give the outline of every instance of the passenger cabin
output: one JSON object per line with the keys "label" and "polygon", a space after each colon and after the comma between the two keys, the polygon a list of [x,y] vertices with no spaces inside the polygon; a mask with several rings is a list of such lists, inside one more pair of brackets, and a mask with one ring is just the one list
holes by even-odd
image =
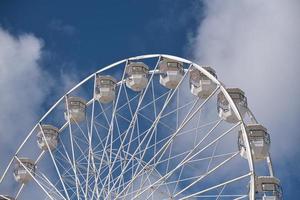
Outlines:
{"label": "passenger cabin", "polygon": [[130,62],[126,67],[126,86],[134,91],[138,92],[143,90],[147,85],[148,81],[148,77],[149,69],[147,65],[142,62]]}
{"label": "passenger cabin", "polygon": [[167,88],[170,89],[175,89],[183,77],[184,73],[183,64],[184,63],[180,62],[166,58],[163,58],[159,63],[160,80],[160,84],[161,84]]}
{"label": "passenger cabin", "polygon": [[[84,120],[85,120],[86,110],[86,101],[83,99],[79,97],[68,97],[67,100],[65,115],[65,119],[68,120],[70,120],[70,122],[74,122],[78,123]],[[69,113],[66,111],[69,110]]]}
{"label": "passenger cabin", "polygon": [[35,173],[35,167],[36,169],[35,163],[33,160],[26,158],[19,158],[20,162],[19,163],[18,159],[15,165],[14,172],[14,177],[16,181],[22,184],[25,184],[29,182],[32,178],[30,174],[31,173],[34,177]]}
{"label": "passenger cabin", "polygon": [[[58,143],[58,139],[59,129],[51,125],[42,125],[42,130],[39,130],[37,134],[37,141],[39,148],[46,151],[49,150],[53,150],[57,147]],[[48,143],[48,147],[47,145]],[[49,149],[48,148],[49,145]]]}
{"label": "passenger cabin", "polygon": [[[266,159],[269,154],[270,142],[270,137],[268,133],[266,128],[259,124],[250,124],[246,126],[246,131],[251,148],[252,153],[254,161],[257,161]],[[247,159],[246,146],[245,148],[244,141],[242,136],[242,132],[240,130],[239,135],[239,148],[241,156]]]}
{"label": "passenger cabin", "polygon": [[[190,71],[190,89],[192,94],[199,97],[203,99],[207,98],[215,89],[217,86],[215,82],[214,82],[198,69],[196,67],[192,67]],[[205,70],[209,72],[212,76],[216,77],[216,75],[215,70],[210,67],[204,67]]]}
{"label": "passenger cabin", "polygon": [[[238,121],[238,119],[233,110],[233,109],[225,96],[222,91],[218,94],[218,108],[217,106],[219,116],[226,121],[230,123],[237,123]],[[246,98],[244,93],[241,89],[237,88],[228,88],[226,90],[236,106],[242,118],[243,117],[244,117],[247,111],[247,98]]]}
{"label": "passenger cabin", "polygon": [[256,184],[255,188],[256,192],[255,200],[282,200],[282,190],[280,185],[280,181],[276,177],[268,176],[260,176],[256,177]]}
{"label": "passenger cabin", "polygon": [[102,103],[108,103],[112,102],[115,98],[116,94],[116,83],[117,83],[116,79],[111,76],[107,75],[108,76],[97,76],[96,81],[95,95],[95,99]]}

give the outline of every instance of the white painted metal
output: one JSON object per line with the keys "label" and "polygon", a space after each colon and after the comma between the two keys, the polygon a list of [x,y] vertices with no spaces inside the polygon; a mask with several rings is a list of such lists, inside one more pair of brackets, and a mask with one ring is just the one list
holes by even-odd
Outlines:
{"label": "white painted metal", "polygon": [[[53,105],[29,134],[18,149],[16,154],[20,152],[38,126],[41,130],[38,136],[47,139],[47,134],[40,124],[61,103],[66,99],[66,108],[65,117],[67,121],[58,132],[68,131],[71,144],[71,152],[67,148],[63,141],[59,144],[51,144],[51,139],[39,144],[43,151],[33,164],[40,162],[45,153],[49,153],[56,172],[62,187],[59,188],[64,192],[56,190],[56,193],[63,194],[65,199],[125,199],[129,197],[133,199],[155,199],[155,195],[161,194],[160,187],[167,188],[169,184],[175,184],[175,190],[171,189],[166,197],[170,199],[187,199],[191,197],[205,197],[206,192],[219,188],[222,189],[213,197],[217,199],[228,196],[239,200],[247,197],[251,200],[255,199],[258,179],[254,175],[254,161],[258,158],[253,153],[253,146],[251,142],[251,136],[246,130],[243,118],[248,110],[246,98],[241,90],[233,89],[227,89],[218,81],[214,71],[209,68],[202,67],[185,59],[174,56],[156,54],[133,57],[116,62],[101,69],[88,77],[75,86]],[[230,113],[221,113],[219,108],[219,114],[222,119],[235,125],[221,134],[217,138],[201,147],[202,143],[206,141],[223,120],[218,121],[213,127],[203,138],[187,151],[177,155],[172,155],[174,139],[182,134],[188,134],[190,130],[184,130],[206,103],[219,89],[222,100],[217,103],[228,106]],[[223,168],[226,163],[237,156],[238,152],[231,154],[215,154],[218,144],[227,135],[233,132],[235,127],[240,127],[241,131],[240,136],[244,146],[243,156],[247,159],[249,167],[248,174],[239,176],[191,194],[185,194],[188,190],[214,174],[219,168]],[[205,100],[198,106],[198,100],[186,106],[191,108],[180,124],[179,115],[184,106],[180,107],[178,103],[181,90],[180,86],[189,69],[182,69],[186,64],[199,72],[202,82],[197,79],[196,83],[204,87],[198,88],[195,83],[191,85],[191,93]],[[97,90],[97,83],[96,76],[121,64],[125,64],[122,79],[115,82],[114,88],[118,87],[118,94],[112,93],[106,94],[108,98],[103,100],[103,96],[96,96],[100,94]],[[207,159],[209,163],[205,174],[189,178],[193,181],[184,188],[178,189],[181,182],[187,180],[182,177],[185,166],[205,160],[205,158],[195,158],[200,154],[213,146],[213,151]],[[152,71],[145,67],[145,72],[149,73],[150,78],[133,77],[128,67],[132,63],[140,62],[144,59],[154,59],[158,59],[156,66]],[[158,125],[162,125],[173,131],[172,135],[164,141],[164,145],[159,148],[155,145],[153,157],[143,164],[136,162],[137,158],[142,160],[146,158],[146,151],[154,147],[149,141],[160,142],[159,137]],[[91,79],[94,79],[94,97],[87,103],[81,98],[68,96],[72,92]],[[250,187],[249,194],[233,195],[224,193],[227,185],[232,184],[245,178],[250,178]],[[160,76],[160,83],[171,90],[166,94],[162,110],[157,110],[158,100],[165,97],[155,97],[156,89],[153,80],[156,75]],[[163,173],[155,180],[151,179],[152,172],[157,169],[154,166],[167,163]],[[140,111],[148,104],[154,105],[154,120],[148,117]],[[172,124],[167,124],[161,120],[173,113],[177,113],[176,126]],[[95,113],[96,100],[102,103],[114,101],[112,105],[104,108],[100,103],[101,113]],[[173,111],[164,114],[164,109],[171,104],[173,96],[177,98],[177,104]],[[170,159],[179,159],[184,158],[175,168],[170,169]],[[125,84],[130,88],[141,93],[131,98],[126,89]],[[225,160],[214,167],[211,167],[213,159],[224,156]],[[127,130],[122,133],[120,119],[127,121],[129,125]],[[148,130],[141,132],[145,119],[153,124]],[[12,158],[0,180],[0,184],[4,179],[13,161]],[[151,91],[152,102],[143,105],[144,98],[150,98],[146,93]],[[92,106],[92,116],[86,116],[87,106]],[[138,142],[133,153],[128,154],[133,142]],[[140,177],[144,177],[139,187],[132,187]],[[100,116],[104,117],[106,124],[100,124],[96,119]],[[267,159],[272,176],[273,170],[269,153]],[[106,135],[96,129],[97,125],[108,131]],[[125,116],[119,111],[125,106],[129,109]],[[177,180],[167,180],[179,171]],[[93,144],[93,137],[101,140],[100,144]],[[16,197],[20,196],[24,185],[23,183],[17,193]],[[70,166],[68,167],[61,165],[61,158]],[[132,107],[131,103],[138,99],[137,107]],[[119,140],[118,149],[114,151],[113,146]],[[58,183],[51,183],[49,179],[45,177],[48,183],[53,187]],[[82,149],[80,142],[86,144],[88,149]],[[39,179],[33,178],[38,184],[43,188],[42,184]],[[118,171],[123,172],[115,179],[114,174]],[[144,193],[151,194],[148,198],[143,198]],[[107,109],[111,110],[113,116],[107,114]],[[87,125],[87,130],[82,129],[83,124]],[[132,136],[136,131],[140,137]],[[80,132],[80,136],[76,135],[75,131]],[[150,171],[143,175],[144,170]],[[131,179],[126,180],[130,173]],[[96,151],[100,147],[101,153]],[[266,148],[262,154],[266,155]],[[52,193],[44,191],[48,195]],[[120,166],[117,170],[115,166]]]}
{"label": "white painted metal", "polygon": [[0,195],[0,200],[15,200],[15,198],[5,195]]}

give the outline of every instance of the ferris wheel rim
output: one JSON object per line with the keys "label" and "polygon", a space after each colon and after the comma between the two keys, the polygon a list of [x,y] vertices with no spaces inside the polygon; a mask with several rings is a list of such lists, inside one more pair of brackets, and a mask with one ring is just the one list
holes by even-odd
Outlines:
{"label": "ferris wheel rim", "polygon": [[[16,157],[22,147],[26,141],[32,134],[36,129],[42,125],[42,121],[48,116],[50,112],[72,92],[87,81],[91,79],[100,73],[113,68],[119,65],[128,61],[153,58],[168,58],[183,62],[191,65],[195,67],[208,77],[211,80],[217,84],[219,88],[223,93],[233,110],[236,116],[241,123],[240,125],[243,134],[246,139],[245,141],[247,154],[247,158],[249,167],[251,180],[250,182],[254,187],[255,181],[255,173],[254,162],[252,156],[250,143],[247,136],[245,126],[244,120],[238,109],[227,91],[225,86],[217,78],[212,75],[200,65],[196,64],[196,63],[186,59],[176,56],[165,54],[145,54],[147,55],[136,56],[120,60],[104,67],[97,71],[91,74],[85,78],[69,90],[50,107],[47,111],[38,121],[33,128],[26,137],[24,141],[18,148],[15,154]],[[4,178],[5,172],[1,178],[0,184]],[[254,191],[251,191],[251,195],[255,196],[254,195]],[[15,160],[13,156],[12,161]]]}

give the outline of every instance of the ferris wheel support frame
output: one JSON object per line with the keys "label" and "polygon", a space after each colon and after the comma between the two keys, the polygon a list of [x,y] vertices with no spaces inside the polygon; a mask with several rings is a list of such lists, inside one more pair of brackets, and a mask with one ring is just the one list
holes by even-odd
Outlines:
{"label": "ferris wheel support frame", "polygon": [[[9,162],[1,177],[0,182],[1,183],[6,175],[10,167],[15,159],[19,160],[17,156],[20,151],[30,137],[37,128],[40,128],[44,137],[45,137],[41,124],[41,123],[48,115],[51,111],[55,108],[65,99],[66,101],[69,94],[75,90],[84,83],[93,78],[94,78],[94,92],[95,90],[96,75],[106,70],[111,69],[123,63],[130,61],[143,59],[158,58],[158,62],[162,57],[171,59],[186,63],[189,67],[194,66],[212,81],[218,85],[214,93],[218,90],[222,91],[229,103],[238,120],[237,126],[240,125],[242,133],[243,140],[245,141],[249,170],[250,172],[242,177],[246,176],[250,176],[250,187],[252,191],[249,192],[249,199],[254,200],[255,196],[254,192],[255,184],[255,175],[253,157],[252,155],[248,136],[246,132],[245,125],[244,121],[240,113],[225,87],[219,80],[202,67],[195,63],[180,57],[163,54],[150,54],[148,55],[138,56],[125,59],[118,61],[103,68],[90,75],[83,80],[71,89],[58,100],[42,117],[29,133],[24,140],[20,145],[17,150],[15,154]],[[52,152],[50,150],[49,144],[46,142],[47,147],[50,153],[50,156],[55,166],[55,169],[58,174],[61,183],[64,189],[66,197],[69,200],[70,198],[64,184],[63,179],[60,174]],[[269,172],[272,177],[274,174],[270,154],[267,158],[267,163],[269,168]],[[88,134],[89,142],[91,143],[93,133],[93,129],[92,125],[93,123],[94,113],[92,113],[92,117],[91,121],[90,130]],[[93,152],[92,153],[93,149],[89,149],[88,156],[88,166],[93,165],[93,161],[91,161]],[[66,128],[69,124],[69,129],[71,129],[70,120],[69,115],[68,117],[68,121],[61,127],[60,131]],[[75,166],[75,158],[74,151],[72,151],[73,169],[74,173],[76,173]],[[253,121],[257,123],[257,121],[249,108],[248,107],[248,112]],[[93,196],[95,191],[97,196],[101,195],[103,188],[99,191],[94,188],[93,192]],[[93,98],[87,103],[90,104],[94,107],[95,97],[93,93]],[[88,191],[88,181],[84,188],[80,188],[85,191],[84,194],[87,195]],[[154,70],[151,71],[151,79],[153,78],[154,74],[156,74],[157,63]],[[17,194],[18,197],[25,184],[22,184]],[[79,200],[79,187],[76,187],[77,191],[77,196],[78,200]],[[39,156],[38,159],[42,157],[45,152],[44,150]],[[66,103],[67,107],[67,116],[69,113],[68,102]],[[125,71],[124,69],[122,77],[122,82],[124,79]],[[173,95],[178,87],[181,84],[179,84],[174,90],[172,94]],[[114,189],[115,185],[113,185],[108,191]],[[71,144],[72,150],[74,147],[71,138]],[[77,179],[75,184],[81,185]],[[145,93],[141,93],[142,99],[145,95]],[[149,81],[146,88],[148,88],[151,81]],[[132,123],[136,123],[135,116]],[[111,126],[112,126],[114,117],[112,117]],[[189,122],[184,120],[182,124]],[[89,173],[87,173],[87,181],[89,177]],[[115,104],[116,106],[118,102],[118,97]],[[224,186],[221,183],[218,187]],[[123,85],[119,81],[118,85]],[[69,132],[72,139],[71,130]],[[170,100],[171,96],[166,99]],[[120,87],[119,93],[120,94],[121,89]],[[114,105],[114,112],[116,108]],[[108,180],[104,181],[110,181],[108,176]],[[139,103],[138,107],[141,105]],[[109,138],[107,136],[107,141]],[[113,154],[111,152],[110,156]],[[133,114],[136,116],[136,113]],[[238,177],[237,180],[241,177]],[[160,116],[159,114],[156,116]]]}

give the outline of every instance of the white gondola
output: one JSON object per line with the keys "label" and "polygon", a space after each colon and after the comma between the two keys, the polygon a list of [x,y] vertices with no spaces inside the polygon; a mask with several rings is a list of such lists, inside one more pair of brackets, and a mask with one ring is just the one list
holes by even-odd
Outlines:
{"label": "white gondola", "polygon": [[[51,125],[42,125],[42,130],[39,130],[37,134],[37,142],[40,149],[47,151],[48,149],[47,144],[49,145],[49,149],[52,150],[53,150],[57,147],[58,143],[58,135],[59,129]],[[43,135],[44,132],[44,137]]]}
{"label": "white gondola", "polygon": [[107,75],[108,76],[97,76],[96,81],[95,95],[95,99],[102,103],[108,103],[114,100],[115,99],[116,91],[115,92],[116,86],[116,79],[111,76]]}
{"label": "white gondola", "polygon": [[267,176],[258,176],[257,178],[256,176],[255,186],[255,190],[256,194],[255,199],[258,200],[282,200],[282,192],[279,179],[275,178],[277,177]]}
{"label": "white gondola", "polygon": [[184,74],[183,63],[178,61],[172,60],[167,58],[163,58],[159,63],[159,71],[161,75],[160,76],[160,84],[161,84],[167,88],[170,89],[175,89],[183,77]]}
{"label": "white gondola", "polygon": [[5,195],[0,195],[0,200],[15,200],[15,198]]}
{"label": "white gondola", "polygon": [[[189,73],[190,73],[190,89],[192,94],[199,97],[204,99],[208,97],[215,89],[217,87],[216,83],[215,83],[198,69],[194,67],[192,67]],[[216,77],[216,75],[215,70],[210,67],[204,67],[205,70],[209,72],[212,76]]]}
{"label": "white gondola", "polygon": [[[86,101],[83,99],[79,97],[68,97],[67,100],[65,115],[65,119],[68,120],[72,121],[70,122],[74,122],[78,123],[84,120],[85,120],[86,110]],[[69,110],[69,113],[66,111]]]}
{"label": "white gondola", "polygon": [[[14,177],[16,181],[22,184],[25,184],[29,182],[32,178],[30,174],[31,173],[34,177],[35,173],[35,167],[36,169],[35,163],[33,160],[26,158],[19,158],[20,162],[18,161],[16,162],[14,170]],[[26,169],[24,167],[25,165]]]}
{"label": "white gondola", "polygon": [[[257,161],[266,159],[269,154],[270,142],[270,137],[268,133],[266,128],[259,124],[250,124],[246,126],[246,131],[249,140],[254,161]],[[244,140],[243,141],[241,130],[239,133],[239,148],[241,156],[247,159],[247,155]]]}
{"label": "white gondola", "polygon": [[[228,101],[223,92],[220,92],[218,95],[218,111],[219,117],[230,123],[237,123],[238,121],[238,119]],[[247,111],[247,98],[246,98],[244,93],[241,89],[237,88],[229,88],[225,90],[228,92],[228,93],[230,97],[231,97],[237,108],[242,117],[244,117]]]}
{"label": "white gondola", "polygon": [[147,65],[142,62],[130,62],[126,67],[126,86],[134,91],[138,92],[144,89],[147,85],[148,81],[148,77],[149,69]]}

